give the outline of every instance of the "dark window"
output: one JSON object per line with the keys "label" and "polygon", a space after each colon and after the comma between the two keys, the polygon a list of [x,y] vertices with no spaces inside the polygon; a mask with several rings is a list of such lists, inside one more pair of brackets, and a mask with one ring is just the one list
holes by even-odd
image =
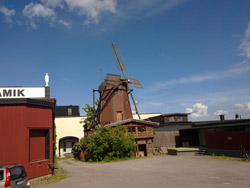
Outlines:
{"label": "dark window", "polygon": [[25,177],[27,176],[25,169],[21,166],[16,166],[12,168],[10,168],[11,180],[13,180]]}
{"label": "dark window", "polygon": [[182,116],[177,116],[177,121],[183,121],[183,120]]}
{"label": "dark window", "polygon": [[135,127],[129,127],[128,130],[129,133],[134,133],[135,135],[136,132]]}
{"label": "dark window", "polygon": [[169,121],[175,121],[175,120],[174,116],[170,116],[169,119]]}
{"label": "dark window", "polygon": [[141,132],[146,132],[146,128],[144,127],[138,127],[140,133]]}
{"label": "dark window", "polygon": [[66,142],[64,142],[63,151],[64,152],[66,152]]}
{"label": "dark window", "polygon": [[128,132],[131,133],[132,131],[132,127],[128,127]]}
{"label": "dark window", "polygon": [[136,133],[136,131],[135,127],[132,127],[132,133]]}
{"label": "dark window", "polygon": [[37,161],[47,159],[51,158],[50,157],[50,143],[49,130],[30,130],[30,161]]}
{"label": "dark window", "polygon": [[68,116],[72,116],[72,108],[68,108]]}
{"label": "dark window", "polygon": [[0,170],[0,180],[3,180],[3,172],[4,171]]}

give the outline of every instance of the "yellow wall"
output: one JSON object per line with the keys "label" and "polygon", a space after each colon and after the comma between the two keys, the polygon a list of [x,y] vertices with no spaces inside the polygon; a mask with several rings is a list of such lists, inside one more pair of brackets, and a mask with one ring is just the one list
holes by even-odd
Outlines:
{"label": "yellow wall", "polygon": [[55,120],[56,128],[56,132],[57,136],[56,143],[57,146],[56,155],[59,156],[59,139],[63,138],[64,137],[73,136],[79,138],[79,140],[84,136],[84,132],[83,123],[84,117],[56,117]]}

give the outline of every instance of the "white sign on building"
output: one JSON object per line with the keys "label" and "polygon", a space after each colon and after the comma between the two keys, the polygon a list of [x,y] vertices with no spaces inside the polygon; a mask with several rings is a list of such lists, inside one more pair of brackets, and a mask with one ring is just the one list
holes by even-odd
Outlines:
{"label": "white sign on building", "polygon": [[4,99],[19,98],[45,98],[45,87],[0,87],[0,99]]}

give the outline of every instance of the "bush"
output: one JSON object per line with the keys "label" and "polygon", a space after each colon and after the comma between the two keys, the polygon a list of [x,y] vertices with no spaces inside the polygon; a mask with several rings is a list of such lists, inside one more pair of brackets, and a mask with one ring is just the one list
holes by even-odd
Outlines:
{"label": "bush", "polygon": [[80,141],[81,148],[84,149],[85,147],[85,160],[88,161],[94,161],[92,162],[101,161],[109,161],[118,159],[127,158],[131,157],[136,148],[134,137],[132,134],[130,134],[126,135],[126,131],[127,127],[125,126],[118,126],[114,128],[109,128],[102,126],[98,126],[100,127],[97,127],[96,131],[93,135],[82,138]]}
{"label": "bush", "polygon": [[72,153],[74,158],[79,158],[79,155],[81,150],[80,143],[76,143],[72,148],[71,154]]}

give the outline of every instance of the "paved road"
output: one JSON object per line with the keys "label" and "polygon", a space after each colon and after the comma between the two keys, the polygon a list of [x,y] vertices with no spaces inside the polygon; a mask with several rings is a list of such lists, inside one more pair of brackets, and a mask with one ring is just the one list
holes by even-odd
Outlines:
{"label": "paved road", "polygon": [[158,156],[156,157],[148,158],[119,162],[99,164],[92,164],[80,162],[76,162],[72,159],[60,161],[61,166],[70,172],[70,177],[58,183],[47,185],[40,188],[44,188],[105,188],[182,188],[250,188],[250,163],[248,162],[235,161],[224,159],[216,159],[206,156]]}

